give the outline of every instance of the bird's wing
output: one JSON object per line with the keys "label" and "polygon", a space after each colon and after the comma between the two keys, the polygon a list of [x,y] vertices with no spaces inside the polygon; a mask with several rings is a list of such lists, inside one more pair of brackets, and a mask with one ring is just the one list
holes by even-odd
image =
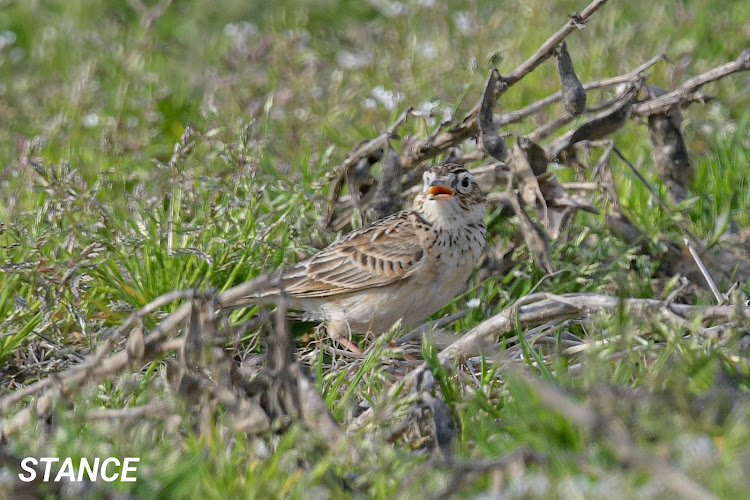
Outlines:
{"label": "bird's wing", "polygon": [[287,294],[297,297],[325,297],[389,284],[408,277],[424,264],[426,251],[434,240],[429,223],[412,210],[406,210],[382,219],[351,233],[288,270],[282,277],[282,287]]}

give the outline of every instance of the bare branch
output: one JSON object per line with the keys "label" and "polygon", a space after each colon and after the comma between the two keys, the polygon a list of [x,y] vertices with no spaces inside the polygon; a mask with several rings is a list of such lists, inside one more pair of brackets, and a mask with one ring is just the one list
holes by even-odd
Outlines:
{"label": "bare branch", "polygon": [[699,268],[709,286],[711,291],[716,299],[718,304],[721,305],[725,302],[725,297],[719,290],[706,267],[702,260],[695,249],[690,243],[689,239],[684,237],[684,242],[690,254]]}
{"label": "bare branch", "polygon": [[[562,92],[558,91],[545,98],[530,104],[525,107],[515,111],[504,112],[496,117],[495,122],[499,126],[515,123],[542,110],[542,109],[561,100],[562,96]],[[589,90],[627,83],[633,83],[642,77],[642,73],[647,69],[666,57],[662,54],[659,54],[627,73],[618,76],[590,82],[583,84],[584,90]]]}
{"label": "bare branch", "polygon": [[335,202],[343,185],[344,180],[350,171],[356,166],[360,159],[371,155],[377,151],[380,151],[395,134],[397,129],[403,125],[414,112],[414,108],[410,107],[405,110],[393,124],[379,135],[373,139],[366,142],[354,151],[349,154],[343,162],[332,170],[326,177],[326,179],[333,179],[330,189],[326,205],[326,212],[322,221],[324,227],[329,227],[333,218]]}
{"label": "bare branch", "polygon": [[[127,364],[130,356],[126,350],[118,353],[116,362],[109,358],[101,363],[103,357],[108,354],[115,340],[142,318],[168,303],[191,295],[192,291],[177,290],[164,294],[129,316],[127,320],[110,335],[106,339],[96,352],[86,362],[72,367],[66,371],[66,387],[78,383],[89,376],[102,373],[113,373],[109,370],[116,371]],[[146,337],[144,360],[148,358],[167,334],[173,331],[180,322],[186,318],[189,310],[189,304],[184,304],[169,316]],[[20,401],[26,397],[33,395],[53,385],[56,379],[51,377],[39,381],[31,385],[0,398],[0,411],[6,411],[9,406]]]}
{"label": "bare branch", "polygon": [[586,20],[608,1],[606,0],[594,0],[579,14],[575,13],[571,15],[567,23],[563,26],[554,34],[546,40],[538,50],[532,56],[504,78],[505,83],[510,86],[516,83],[547,59],[553,55],[556,47],[572,32],[578,29],[582,29]]}
{"label": "bare branch", "polygon": [[[437,155],[451,147],[459,144],[465,139],[478,133],[478,119],[481,102],[480,100],[459,124],[447,131],[440,131],[419,141],[415,141],[402,151],[401,158],[402,166],[407,170],[420,162]],[[501,77],[502,82],[506,84],[502,90],[498,90],[495,100],[509,87],[516,83],[547,59],[553,55],[554,50],[566,36],[575,30],[583,28],[583,23],[596,11],[605,4],[607,0],[594,0],[578,15],[574,14],[558,31],[545,41],[539,49],[528,59],[508,75]]]}
{"label": "bare branch", "polygon": [[[160,401],[140,406],[90,411],[85,413],[85,419],[90,421],[107,420],[140,420],[146,417],[155,418],[166,418],[172,414],[173,404],[167,401]],[[75,418],[75,413],[71,411],[67,412],[68,418]]]}
{"label": "bare branch", "polygon": [[[750,317],[750,307],[730,306],[697,306],[669,303],[656,299],[624,298],[592,293],[574,293],[560,296],[546,293],[537,293],[525,297],[496,315],[483,321],[467,332],[439,353],[440,364],[448,366],[453,362],[467,359],[481,354],[487,347],[495,344],[502,335],[512,332],[519,326],[523,328],[555,321],[576,318],[597,313],[617,311],[619,307],[623,307],[633,315],[648,318],[662,317],[665,310],[684,319],[693,320],[700,317],[703,322],[720,321],[727,322],[734,319],[745,321]],[[389,390],[390,396],[410,389],[419,382],[430,368],[424,363],[405,375],[400,384],[394,384]],[[366,424],[374,415],[374,411],[369,409],[356,418],[349,426],[350,430],[357,430]]]}
{"label": "bare branch", "polygon": [[654,114],[662,114],[679,105],[683,105],[698,99],[701,95],[696,91],[709,82],[715,81],[737,72],[750,70],[750,49],[745,49],[735,60],[696,76],[686,81],[676,89],[657,98],[634,105],[631,112],[632,116],[642,117]]}

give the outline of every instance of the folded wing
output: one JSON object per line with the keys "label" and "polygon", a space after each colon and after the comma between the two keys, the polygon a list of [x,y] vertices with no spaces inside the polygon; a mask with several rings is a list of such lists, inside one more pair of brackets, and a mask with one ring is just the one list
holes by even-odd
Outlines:
{"label": "folded wing", "polygon": [[350,234],[290,269],[282,276],[282,286],[287,294],[298,297],[320,297],[353,292],[363,289],[387,285],[410,276],[424,263],[426,250],[430,245],[429,224],[414,211],[403,211],[374,223]]}

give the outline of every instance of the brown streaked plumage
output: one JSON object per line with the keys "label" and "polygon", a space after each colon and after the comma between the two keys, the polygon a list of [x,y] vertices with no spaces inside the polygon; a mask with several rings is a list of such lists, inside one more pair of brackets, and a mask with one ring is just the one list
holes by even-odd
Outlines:
{"label": "brown streaked plumage", "polygon": [[277,276],[279,285],[257,295],[260,299],[278,296],[283,288],[291,308],[304,311],[306,319],[328,322],[328,334],[350,349],[358,350],[347,338],[351,332],[382,334],[400,319],[405,327],[416,325],[441,308],[462,290],[478,262],[485,243],[485,197],[469,172],[457,164],[435,165],[425,172],[423,190],[415,198],[412,208],[398,212],[352,232]]}

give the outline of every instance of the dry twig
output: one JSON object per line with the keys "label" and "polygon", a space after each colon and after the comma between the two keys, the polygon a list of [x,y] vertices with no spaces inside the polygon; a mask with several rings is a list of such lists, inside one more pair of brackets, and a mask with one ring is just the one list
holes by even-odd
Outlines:
{"label": "dry twig", "polygon": [[[624,307],[630,314],[652,319],[661,316],[665,310],[683,319],[692,320],[699,317],[704,322],[720,321],[727,322],[736,318],[745,321],[750,317],[750,307],[728,306],[695,306],[683,304],[665,304],[663,300],[630,298],[624,299],[607,295],[586,293],[568,294],[560,296],[544,293],[537,293],[526,297],[496,315],[483,321],[467,332],[439,353],[439,360],[445,367],[483,353],[487,358],[493,353],[487,352],[487,348],[494,345],[502,335],[515,331],[517,327],[526,327],[556,321],[583,317],[597,313],[614,311],[619,307]],[[410,389],[419,383],[429,369],[425,363],[414,369],[389,391],[390,395]],[[374,412],[370,409],[358,416],[350,425],[350,430],[356,430],[365,425],[373,416]]]}
{"label": "dry twig", "polygon": [[702,86],[710,82],[715,81],[737,72],[750,70],[750,49],[745,49],[735,60],[691,78],[674,90],[656,98],[634,105],[631,114],[635,117],[643,117],[667,112],[675,106],[682,106],[686,103],[697,101],[701,102],[705,96],[697,92]]}

